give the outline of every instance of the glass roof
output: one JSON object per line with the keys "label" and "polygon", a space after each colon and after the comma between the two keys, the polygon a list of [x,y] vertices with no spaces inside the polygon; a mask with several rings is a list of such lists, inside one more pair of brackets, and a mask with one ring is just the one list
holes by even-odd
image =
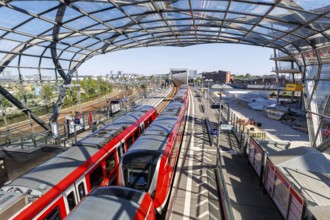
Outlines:
{"label": "glass roof", "polygon": [[[328,44],[330,37],[330,2],[326,0],[225,0],[178,0],[174,1],[142,0],[102,0],[66,1],[54,0],[24,1],[0,1],[0,59],[1,71],[6,67],[16,67],[25,68],[24,63],[29,63],[19,59],[18,64],[11,64],[11,60],[23,53],[25,57],[37,57],[41,59],[53,59],[53,63],[66,63],[64,70],[75,69],[86,59],[96,55],[135,47],[158,46],[176,46],[183,47],[197,44],[214,43],[236,43],[276,48],[288,53],[302,52]],[[35,62],[35,67],[41,69],[44,61]]]}

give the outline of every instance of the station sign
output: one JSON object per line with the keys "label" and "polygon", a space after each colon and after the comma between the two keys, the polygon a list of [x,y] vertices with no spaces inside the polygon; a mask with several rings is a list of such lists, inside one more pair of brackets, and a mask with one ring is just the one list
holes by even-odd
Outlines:
{"label": "station sign", "polygon": [[285,90],[288,91],[303,91],[303,87],[302,84],[286,84],[286,86]]}
{"label": "station sign", "polygon": [[218,135],[218,130],[215,128],[210,130],[210,134],[216,136]]}
{"label": "station sign", "polygon": [[231,124],[221,124],[220,126],[220,130],[225,131],[231,131],[233,129],[233,125]]}

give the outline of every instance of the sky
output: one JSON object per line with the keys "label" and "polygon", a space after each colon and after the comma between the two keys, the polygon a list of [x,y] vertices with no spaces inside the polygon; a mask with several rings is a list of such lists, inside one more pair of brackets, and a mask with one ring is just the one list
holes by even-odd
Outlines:
{"label": "sky", "polygon": [[191,70],[197,70],[198,73],[205,71],[213,71],[220,70],[229,71],[233,74],[239,75],[249,73],[252,75],[262,75],[271,74],[272,67],[274,67],[274,61],[269,60],[270,56],[273,52],[273,49],[260,47],[234,44],[205,44],[186,47],[153,47],[129,49],[96,56],[88,60],[78,68],[78,75],[104,75],[110,73],[111,69],[115,73],[118,71],[123,71],[123,73],[135,73],[144,75],[148,75],[169,73],[170,68],[187,68]]}

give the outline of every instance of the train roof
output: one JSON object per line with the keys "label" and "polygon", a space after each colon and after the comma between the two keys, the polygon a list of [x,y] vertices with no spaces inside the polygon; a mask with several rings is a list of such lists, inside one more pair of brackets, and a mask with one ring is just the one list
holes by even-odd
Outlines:
{"label": "train roof", "polygon": [[181,86],[180,84],[180,89],[184,89],[182,88],[187,89],[188,87],[188,85],[186,84],[182,84]]}
{"label": "train roof", "polygon": [[77,142],[74,144],[77,146],[91,146],[99,148],[101,148],[107,143],[117,136],[121,132],[126,129],[126,127],[134,123],[145,114],[145,113],[154,108],[155,107],[153,107],[149,105],[144,105],[142,106],[135,109],[135,110],[120,118],[115,122],[111,124],[109,124],[101,128]]}
{"label": "train roof", "polygon": [[169,115],[178,116],[180,111],[184,104],[182,102],[176,101],[172,101],[162,112],[159,116],[160,117],[164,116],[164,115],[168,116]]}
{"label": "train roof", "polygon": [[142,202],[145,195],[144,192],[128,188],[120,187],[98,187],[82,200],[80,204],[74,209],[66,219],[72,220],[75,219],[134,219],[139,208]]}
{"label": "train roof", "polygon": [[129,149],[127,153],[128,154],[137,150],[139,151],[141,150],[146,151],[144,150],[156,151],[160,153],[164,150],[166,146],[167,140],[173,129],[177,121],[177,116],[164,116],[160,115],[145,132]]}
{"label": "train roof", "polygon": [[86,147],[83,146],[79,147],[73,147],[51,159],[40,165],[36,167],[27,173],[15,179],[7,184],[3,186],[4,191],[8,191],[12,187],[16,187],[20,189],[24,194],[28,189],[32,189],[31,195],[35,195],[40,196],[48,191],[56,185],[65,177],[66,177],[98,151],[99,150],[91,147]]}

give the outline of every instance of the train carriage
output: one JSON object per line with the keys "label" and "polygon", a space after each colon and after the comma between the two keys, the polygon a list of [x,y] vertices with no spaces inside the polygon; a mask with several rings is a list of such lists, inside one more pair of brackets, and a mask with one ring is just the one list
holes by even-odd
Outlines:
{"label": "train carriage", "polygon": [[120,158],[134,141],[138,138],[157,116],[155,108],[151,106],[143,106],[137,108],[132,112],[122,117],[112,124],[106,126],[98,130],[76,143],[77,146],[73,147],[42,164],[23,175],[6,184],[1,188],[2,194],[8,193],[19,193],[26,199],[19,206],[15,207],[12,218],[19,219],[52,219],[52,216],[57,214],[64,218],[76,205],[93,187],[101,185],[102,186],[116,184],[116,179],[118,171],[118,166]]}
{"label": "train carriage", "polygon": [[168,200],[177,162],[179,150],[182,138],[185,120],[186,105],[184,104],[185,96],[180,100],[172,101],[164,110],[140,138],[136,141],[122,158],[120,162],[119,173],[119,185],[141,190],[149,193],[153,199],[155,208],[159,214],[161,214]]}
{"label": "train carriage", "polygon": [[149,194],[144,192],[128,188],[120,187],[98,187],[93,190],[89,195],[85,197],[82,201],[69,215],[66,219],[69,220],[74,220],[107,219],[134,220],[154,220],[155,218],[154,208],[152,199]]}

